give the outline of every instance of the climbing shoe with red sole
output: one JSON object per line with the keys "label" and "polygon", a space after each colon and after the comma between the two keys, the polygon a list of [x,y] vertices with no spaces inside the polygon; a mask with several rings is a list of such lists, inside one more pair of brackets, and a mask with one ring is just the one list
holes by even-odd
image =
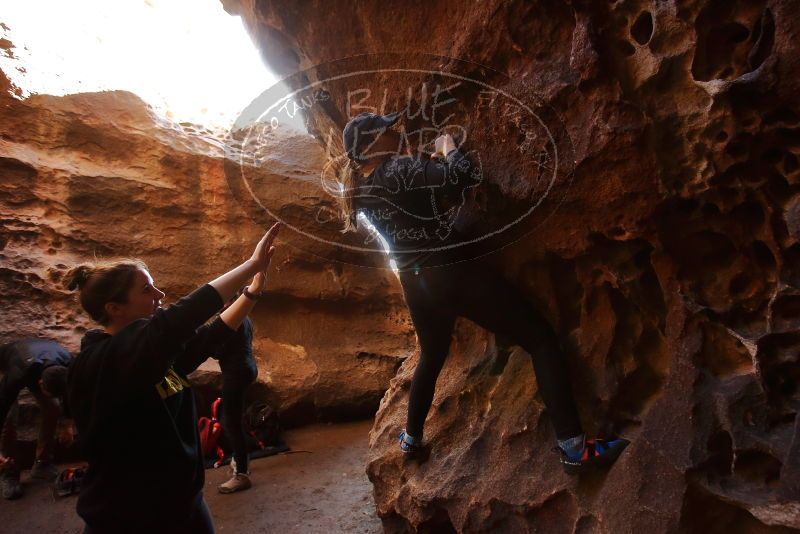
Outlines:
{"label": "climbing shoe with red sole", "polygon": [[612,440],[606,440],[598,439],[586,441],[583,452],[578,456],[572,457],[559,447],[555,447],[554,450],[560,453],[562,467],[567,474],[576,475],[589,471],[610,466],[619,456],[630,443],[630,441],[623,438],[619,438]]}

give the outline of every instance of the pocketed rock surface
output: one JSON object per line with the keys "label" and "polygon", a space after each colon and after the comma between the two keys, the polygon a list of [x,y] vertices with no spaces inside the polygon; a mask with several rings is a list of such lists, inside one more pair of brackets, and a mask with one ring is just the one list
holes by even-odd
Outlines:
{"label": "pocketed rock surface", "polygon": [[[800,528],[800,432],[798,379],[800,375],[800,210],[800,105],[800,4],[789,0],[726,1],[722,0],[585,2],[581,1],[386,2],[222,0],[229,13],[240,16],[271,67],[297,88],[350,71],[410,64],[476,78],[556,112],[571,143],[571,177],[558,182],[542,204],[538,224],[487,260],[537,305],[554,324],[568,351],[580,411],[588,434],[618,432],[633,442],[610,472],[573,480],[563,474],[551,449],[554,439],[526,354],[465,321],[459,324],[425,430],[433,454],[423,465],[404,463],[395,439],[404,422],[409,384],[417,356],[405,360],[382,402],[371,435],[368,471],[375,488],[376,506],[388,532],[448,532],[788,532]],[[467,147],[480,153],[487,181],[478,188],[471,224],[481,230],[536,198],[537,165],[531,165],[525,124],[483,106],[474,93],[463,92],[457,112],[470,137]],[[309,109],[309,123],[321,144],[348,121],[347,84],[327,82],[331,99]],[[381,73],[375,81],[387,110],[403,108],[408,87],[419,75]],[[391,51],[394,60],[372,55]],[[442,80],[431,74],[429,88]]]}

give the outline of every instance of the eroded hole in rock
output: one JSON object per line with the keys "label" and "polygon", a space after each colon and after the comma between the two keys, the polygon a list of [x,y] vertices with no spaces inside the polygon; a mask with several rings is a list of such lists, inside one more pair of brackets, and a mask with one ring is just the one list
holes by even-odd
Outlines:
{"label": "eroded hole in rock", "polygon": [[421,534],[458,534],[446,510],[438,508],[432,517],[420,524],[417,531]]}
{"label": "eroded hole in rock", "polygon": [[753,534],[790,534],[796,530],[785,527],[766,525],[757,519],[750,513],[744,509],[727,502],[725,498],[713,494],[699,482],[690,482],[684,497],[680,520],[681,531],[690,534],[728,534],[732,533]]}
{"label": "eroded hole in rock", "polygon": [[771,366],[777,364],[796,361],[800,355],[800,332],[788,332],[768,335],[759,340],[759,351],[758,355],[762,369],[767,369]]}
{"label": "eroded hole in rock", "polygon": [[741,272],[731,279],[729,286],[729,291],[732,295],[737,296],[748,292],[748,289],[753,286],[754,280],[747,272]]}
{"label": "eroded hole in rock", "polygon": [[705,472],[721,477],[729,476],[732,472],[734,456],[731,437],[729,433],[725,431],[719,431],[710,436],[707,445],[708,459],[703,463],[702,467]]}
{"label": "eroded hole in rock", "polygon": [[772,306],[773,320],[773,327],[785,331],[796,329],[800,329],[800,296],[793,295],[782,296],[775,300]]}
{"label": "eroded hole in rock", "polygon": [[481,522],[485,526],[485,530],[489,531],[510,532],[523,531],[527,529],[527,525],[524,517],[520,512],[519,507],[514,506],[496,499],[492,499],[488,505],[489,511],[487,519]]}
{"label": "eroded hole in rock", "polygon": [[619,40],[617,43],[617,47],[621,54],[625,56],[632,56],[636,53],[636,49],[631,43],[626,40]]}
{"label": "eroded hole in rock", "polygon": [[[506,26],[508,34],[515,44],[518,51],[524,55],[533,56],[538,61],[556,57],[560,54],[568,54],[571,46],[571,39],[575,23],[574,13],[567,4],[556,2],[548,2],[537,4],[524,2],[518,3],[512,2],[507,4],[505,11],[508,21]],[[498,65],[492,65],[495,69]]]}
{"label": "eroded hole in rock", "polygon": [[767,307],[767,302],[765,301],[756,307],[752,307],[748,304],[735,306],[730,312],[724,315],[723,321],[733,330],[740,335],[752,339],[757,338],[765,333],[768,327],[766,316]]}
{"label": "eroded hole in rock", "polygon": [[724,327],[715,323],[707,322],[702,325],[703,340],[701,349],[697,355],[696,362],[700,367],[707,369],[714,375],[719,377],[737,374],[750,373],[754,371],[752,358],[749,352],[739,339],[730,334]]}
{"label": "eroded hole in rock", "polygon": [[797,170],[799,165],[797,156],[793,153],[787,152],[785,155],[783,163],[783,173],[789,175],[794,174]]}
{"label": "eroded hole in rock", "polygon": [[750,110],[747,110],[747,114],[742,116],[739,120],[740,120],[742,124],[746,129],[751,130],[760,120],[761,122],[761,118],[755,114]]}
{"label": "eroded hole in rock", "polygon": [[734,475],[739,478],[751,484],[760,485],[764,484],[768,485],[776,482],[779,478],[782,463],[773,456],[765,452],[758,450],[736,451],[734,467]]}
{"label": "eroded hole in rock", "polygon": [[762,186],[765,180],[764,173],[762,172],[755,172],[741,175],[740,179],[743,184],[751,188],[758,188]]}
{"label": "eroded hole in rock", "polygon": [[664,293],[657,275],[650,264],[648,269],[643,269],[643,273],[638,280],[639,291],[642,298],[642,305],[644,309],[649,309],[653,315],[651,316],[658,320],[659,329],[663,331],[664,323],[663,323],[666,312],[666,304],[664,300]]}
{"label": "eroded hole in rock", "polygon": [[673,250],[671,252],[677,257],[681,264],[685,275],[689,277],[698,278],[704,273],[709,273],[724,269],[732,263],[737,258],[737,248],[727,235],[711,230],[703,230],[688,235],[672,243]]}
{"label": "eroded hole in rock", "polygon": [[[800,380],[800,334],[795,330],[787,332],[772,334],[763,337],[759,342],[759,350],[757,355],[763,379],[763,383],[770,403],[773,407],[780,410],[787,406],[791,407],[798,392],[798,384]],[[796,413],[796,409],[790,409],[789,413]]]}
{"label": "eroded hole in rock", "polygon": [[730,215],[740,226],[747,231],[757,230],[764,222],[764,211],[762,207],[758,202],[752,201],[747,201],[736,206],[731,210]]}
{"label": "eroded hole in rock", "polygon": [[764,114],[763,121],[765,125],[786,126],[796,126],[800,121],[800,117],[792,108],[786,107],[780,107]]}
{"label": "eroded hole in rock", "polygon": [[765,386],[770,394],[773,403],[779,404],[788,399],[793,398],[798,390],[798,383],[800,383],[800,362],[794,361],[773,365],[768,370],[763,373]]}
{"label": "eroded hole in rock", "polygon": [[771,148],[761,153],[761,159],[765,162],[769,164],[776,164],[780,162],[783,158],[784,154],[783,150],[779,148]]}
{"label": "eroded hole in rock", "polygon": [[793,152],[800,151],[800,129],[796,128],[776,128],[775,133],[778,139],[778,142],[790,149],[794,149]]}
{"label": "eroded hole in rock", "polygon": [[632,36],[640,45],[644,45],[648,43],[652,37],[654,28],[653,25],[653,18],[651,13],[647,11],[641,13],[631,27],[630,31]]}
{"label": "eroded hole in rock", "polygon": [[741,192],[736,188],[739,184],[739,176],[736,170],[737,165],[733,165],[724,172],[712,176],[708,182],[710,185],[715,187],[714,195],[724,200],[731,198],[735,199]]}
{"label": "eroded hole in rock", "polygon": [[800,290],[800,243],[796,243],[784,251],[784,260],[781,275],[781,279],[788,284]]}
{"label": "eroded hole in rock", "polygon": [[752,136],[749,134],[743,133],[734,138],[726,145],[725,150],[730,156],[737,160],[744,159],[748,154]]}
{"label": "eroded hole in rock", "polygon": [[781,175],[777,173],[772,173],[768,176],[766,192],[777,204],[782,204],[790,198],[792,194],[792,190],[788,181]]}
{"label": "eroded hole in rock", "polygon": [[498,346],[496,356],[491,362],[491,366],[489,370],[489,374],[496,376],[502,375],[508,363],[512,351],[510,348]]}
{"label": "eroded hole in rock", "polygon": [[774,255],[768,245],[762,241],[757,240],[752,243],[752,249],[756,260],[763,270],[771,272],[775,271],[777,267],[777,263]]}
{"label": "eroded hole in rock", "polygon": [[750,33],[748,29],[741,24],[733,22],[727,24],[720,29],[724,39],[730,43],[737,43],[744,42],[749,37]]}
{"label": "eroded hole in rock", "polygon": [[697,44],[692,65],[692,75],[698,81],[708,81],[714,79],[735,79],[758,68],[771,52],[774,42],[774,24],[771,13],[765,6],[764,0],[747,3],[735,3],[724,0],[715,0],[707,3],[696,19]]}
{"label": "eroded hole in rock", "polygon": [[2,176],[3,189],[2,194],[3,200],[12,205],[18,206],[32,202],[36,199],[36,188],[39,174],[35,167],[13,158],[0,157],[0,176]]}
{"label": "eroded hole in rock", "polygon": [[709,217],[713,217],[722,213],[718,206],[712,202],[708,202],[702,205],[704,206],[700,210],[704,216]]}
{"label": "eroded hole in rock", "polygon": [[579,518],[575,526],[574,533],[577,534],[597,534],[603,531],[599,521],[593,516],[587,515]]}
{"label": "eroded hole in rock", "polygon": [[[663,378],[655,366],[660,364],[659,359],[667,355],[661,353],[661,342],[659,334],[649,329],[643,334],[643,338],[633,349],[638,361],[637,367],[620,381],[617,391],[609,406],[608,418],[615,423],[616,430],[627,425],[639,422],[653,400],[661,393]],[[653,358],[653,362],[647,360]]]}

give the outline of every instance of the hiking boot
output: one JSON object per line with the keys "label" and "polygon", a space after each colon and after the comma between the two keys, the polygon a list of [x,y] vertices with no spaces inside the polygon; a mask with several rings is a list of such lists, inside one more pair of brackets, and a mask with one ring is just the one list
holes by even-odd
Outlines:
{"label": "hiking boot", "polygon": [[55,481],[58,476],[59,471],[56,465],[49,461],[36,460],[31,470],[30,474],[31,478],[51,482]]}
{"label": "hiking boot", "polygon": [[631,441],[621,438],[613,440],[606,440],[598,439],[586,441],[582,452],[573,456],[568,454],[559,447],[555,447],[553,450],[560,453],[562,467],[567,474],[574,475],[580,474],[597,468],[608,467],[614,462],[629,444]]}
{"label": "hiking boot", "polygon": [[19,474],[13,473],[2,473],[0,476],[0,486],[2,489],[2,497],[7,500],[12,500],[20,498],[22,496],[23,492],[20,480]]}
{"label": "hiking boot", "polygon": [[249,489],[252,485],[248,474],[242,473],[236,473],[233,477],[224,483],[218,486],[219,493],[226,494],[232,493]]}

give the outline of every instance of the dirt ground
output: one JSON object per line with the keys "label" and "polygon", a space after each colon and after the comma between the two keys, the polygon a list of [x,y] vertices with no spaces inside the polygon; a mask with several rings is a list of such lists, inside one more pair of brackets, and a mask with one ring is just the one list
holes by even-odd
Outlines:
{"label": "dirt ground", "polygon": [[[381,523],[375,513],[371,486],[365,474],[368,435],[372,421],[359,422],[309,426],[285,432],[284,439],[292,449],[290,453],[254,460],[251,464],[252,489],[238,494],[222,495],[216,491],[216,486],[227,479],[229,468],[207,470],[205,494],[218,533],[349,533],[370,534],[382,532]],[[83,526],[75,511],[76,497],[70,497],[54,502],[49,484],[28,482],[28,472],[23,472],[25,495],[18,501],[0,501],[0,532],[12,534],[27,532],[69,534],[82,533]]]}

